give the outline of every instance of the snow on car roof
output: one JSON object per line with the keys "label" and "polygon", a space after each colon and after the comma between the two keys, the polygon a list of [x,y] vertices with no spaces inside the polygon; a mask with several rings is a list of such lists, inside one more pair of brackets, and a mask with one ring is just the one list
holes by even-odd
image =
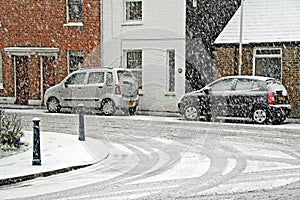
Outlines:
{"label": "snow on car roof", "polygon": [[222,78],[239,78],[254,79],[263,81],[270,80],[274,80],[276,79],[271,77],[257,76],[243,75],[239,75],[241,76],[227,76]]}

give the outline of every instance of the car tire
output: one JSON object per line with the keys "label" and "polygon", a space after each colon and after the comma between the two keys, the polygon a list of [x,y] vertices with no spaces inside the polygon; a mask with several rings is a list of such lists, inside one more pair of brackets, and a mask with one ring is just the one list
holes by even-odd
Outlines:
{"label": "car tire", "polygon": [[104,99],[106,100],[103,100],[101,105],[102,111],[104,115],[109,116],[114,115],[116,110],[114,103],[109,99]]}
{"label": "car tire", "polygon": [[194,106],[187,106],[184,111],[184,116],[186,120],[194,121],[198,120],[199,116],[199,112],[197,108]]}
{"label": "car tire", "polygon": [[51,113],[56,113],[60,112],[61,107],[59,102],[57,98],[53,97],[51,98],[49,98],[47,102],[47,110]]}
{"label": "car tire", "polygon": [[136,107],[131,107],[128,109],[129,115],[135,115],[136,111]]}
{"label": "car tire", "polygon": [[266,109],[261,108],[258,108],[254,109],[252,116],[253,121],[259,124],[262,124],[267,122],[268,117],[268,113],[267,113]]}

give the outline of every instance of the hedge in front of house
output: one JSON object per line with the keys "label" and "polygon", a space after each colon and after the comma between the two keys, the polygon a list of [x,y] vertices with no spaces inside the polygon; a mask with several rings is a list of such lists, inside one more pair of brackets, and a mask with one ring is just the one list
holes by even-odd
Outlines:
{"label": "hedge in front of house", "polygon": [[21,119],[20,118],[17,114],[9,113],[4,113],[6,112],[2,109],[0,109],[0,145],[3,146],[12,146],[16,147],[19,146],[20,142],[20,138],[23,136]]}

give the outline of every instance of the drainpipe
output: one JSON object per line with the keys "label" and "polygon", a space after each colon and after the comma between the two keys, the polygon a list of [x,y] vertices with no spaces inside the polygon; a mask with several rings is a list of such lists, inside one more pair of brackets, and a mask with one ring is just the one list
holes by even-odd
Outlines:
{"label": "drainpipe", "polygon": [[244,0],[241,0],[241,6],[240,21],[240,35],[239,46],[239,50],[238,65],[239,63],[238,70],[238,74],[241,75],[242,61],[242,48],[243,32],[243,8]]}
{"label": "drainpipe", "polygon": [[103,64],[104,60],[102,59],[104,58],[103,54],[104,56],[103,49],[103,0],[100,0],[100,67],[102,67],[104,63]]}

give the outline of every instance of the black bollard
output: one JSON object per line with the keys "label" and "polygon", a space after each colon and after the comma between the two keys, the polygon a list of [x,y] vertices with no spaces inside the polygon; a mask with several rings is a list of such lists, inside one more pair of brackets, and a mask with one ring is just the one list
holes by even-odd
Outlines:
{"label": "black bollard", "polygon": [[85,141],[85,137],[84,122],[84,106],[83,104],[79,104],[79,140],[81,141]]}
{"label": "black bollard", "polygon": [[40,119],[36,117],[32,119],[33,123],[33,155],[32,165],[41,165],[41,160],[40,143],[40,129],[39,125]]}

